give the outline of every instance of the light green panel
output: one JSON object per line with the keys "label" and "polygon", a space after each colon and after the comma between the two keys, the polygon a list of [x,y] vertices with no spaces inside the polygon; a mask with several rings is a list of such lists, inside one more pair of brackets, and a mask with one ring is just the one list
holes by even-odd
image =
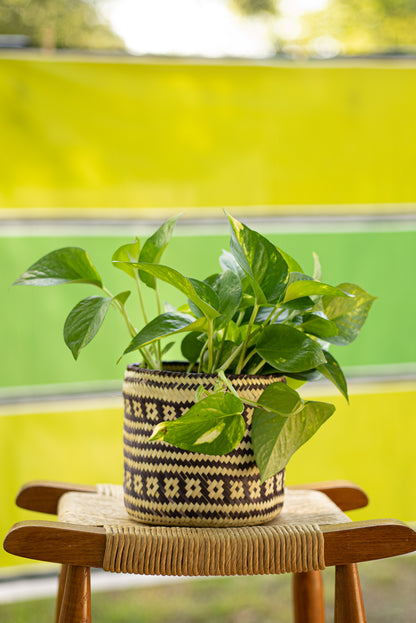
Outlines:
{"label": "light green panel", "polygon": [[[86,248],[108,287],[115,293],[135,286],[128,276],[110,266],[110,258],[116,248],[141,233],[135,229],[130,235],[118,238],[107,236],[73,236],[0,238],[0,260],[3,268],[0,274],[0,291],[2,295],[0,334],[5,365],[0,381],[1,387],[122,379],[125,365],[138,359],[134,352],[117,366],[116,361],[130,340],[122,319],[115,310],[111,309],[99,334],[82,352],[76,363],[63,340],[62,333],[65,317],[80,299],[99,293],[98,289],[84,285],[43,288],[10,286],[13,280],[38,258],[56,248],[69,245],[78,245]],[[357,340],[349,347],[336,347],[331,350],[344,366],[372,366],[415,363],[414,341],[408,338],[413,334],[415,297],[413,268],[416,264],[416,231],[394,231],[270,234],[265,224],[260,229],[282,248],[297,258],[308,273],[313,271],[312,250],[319,253],[323,269],[323,280],[335,284],[346,281],[358,283],[377,298],[366,325]],[[205,235],[202,229],[195,229],[189,237],[177,233],[162,260],[189,276],[201,279],[218,270],[217,259],[223,249],[229,246],[224,223],[224,235]],[[161,284],[162,299],[178,305],[184,302],[184,297],[168,286]],[[136,326],[141,327],[140,313],[131,299],[128,306]],[[145,295],[153,310],[153,292],[145,287]],[[179,355],[178,351],[171,351],[171,358]]]}
{"label": "light green panel", "polygon": [[0,111],[2,146],[0,153],[0,208],[127,208],[277,205],[304,204],[309,211],[316,204],[416,202],[413,164],[416,157],[416,97],[415,62],[394,63],[282,65],[174,63],[54,60],[16,60],[0,58]]}

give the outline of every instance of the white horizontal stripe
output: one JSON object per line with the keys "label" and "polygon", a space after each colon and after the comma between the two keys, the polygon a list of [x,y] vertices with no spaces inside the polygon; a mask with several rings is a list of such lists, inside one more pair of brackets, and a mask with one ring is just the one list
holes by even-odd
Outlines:
{"label": "white horizontal stripe", "polygon": [[[222,215],[222,209],[218,207],[192,208],[183,209],[179,208],[148,208],[126,209],[118,208],[96,209],[62,208],[58,210],[52,208],[0,209],[0,221],[3,221],[0,236],[5,237],[69,236],[86,237],[102,236],[115,237],[122,235],[131,236],[132,227],[140,227],[140,231],[144,236],[152,233],[161,220],[184,212],[186,216],[179,220],[176,226],[176,236],[191,236],[200,235],[202,231],[204,236],[224,235],[224,219]],[[228,211],[238,215],[250,226],[256,226],[261,230],[266,226],[268,233],[287,233],[312,234],[317,232],[350,233],[372,231],[412,231],[416,229],[416,203],[376,203],[374,204],[332,204],[310,205],[306,204],[286,205],[275,204],[246,206],[227,206]]]}

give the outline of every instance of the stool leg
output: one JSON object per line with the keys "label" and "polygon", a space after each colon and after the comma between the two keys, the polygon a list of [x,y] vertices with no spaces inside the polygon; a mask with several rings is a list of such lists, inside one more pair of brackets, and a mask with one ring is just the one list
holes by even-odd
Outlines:
{"label": "stool leg", "polygon": [[66,580],[65,584],[58,623],[91,623],[91,601],[90,578],[90,567],[85,567],[68,565],[66,575]]}
{"label": "stool leg", "polygon": [[59,623],[59,620],[62,602],[65,587],[68,565],[62,565],[59,577],[58,590],[57,595],[56,606],[55,623]]}
{"label": "stool leg", "polygon": [[310,571],[312,572],[293,573],[293,589],[294,619],[294,623],[325,623],[325,617],[322,574],[321,571]]}
{"label": "stool leg", "polygon": [[367,623],[360,583],[357,566],[356,564],[347,564],[336,566],[335,587],[335,610],[334,623]]}

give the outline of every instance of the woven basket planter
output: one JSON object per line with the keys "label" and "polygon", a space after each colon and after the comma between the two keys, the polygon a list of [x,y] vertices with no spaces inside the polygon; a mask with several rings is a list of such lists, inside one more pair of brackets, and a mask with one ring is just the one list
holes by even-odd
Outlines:
{"label": "woven basket planter", "polygon": [[[284,470],[262,484],[252,451],[250,427],[252,408],[246,407],[243,415],[248,425],[243,440],[235,450],[224,456],[205,455],[182,450],[161,441],[148,442],[154,428],[160,422],[177,418],[194,403],[196,389],[202,384],[209,390],[213,387],[216,379],[215,375],[184,372],[181,364],[169,364],[169,370],[162,371],[141,369],[137,364],[128,365],[125,377],[123,391],[125,408],[124,431],[124,499],[127,512],[138,521],[155,525],[200,526],[236,526],[262,524],[274,518],[282,509],[284,486]],[[256,401],[267,384],[285,379],[281,376],[231,376],[230,380],[240,396]]]}

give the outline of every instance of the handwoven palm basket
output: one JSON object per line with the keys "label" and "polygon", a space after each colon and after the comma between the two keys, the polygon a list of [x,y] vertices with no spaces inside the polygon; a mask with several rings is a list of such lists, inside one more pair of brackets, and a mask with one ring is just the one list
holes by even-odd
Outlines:
{"label": "handwoven palm basket", "polygon": [[[259,472],[255,462],[252,448],[250,426],[253,408],[246,407],[243,415],[247,424],[244,438],[237,448],[227,455],[217,456],[195,453],[179,449],[162,441],[148,441],[155,426],[162,421],[175,419],[194,404],[196,389],[202,384],[208,389],[214,387],[216,375],[184,372],[181,364],[167,364],[170,368],[162,371],[141,369],[136,363],[128,366],[125,376],[123,391],[125,408],[124,429],[124,499],[127,512],[138,521],[156,525],[197,526],[236,526],[262,524],[277,516],[283,506],[284,480],[284,470],[261,485]],[[271,375],[264,376],[232,376],[228,377],[240,396],[256,401],[267,384],[285,379],[281,376]]]}

